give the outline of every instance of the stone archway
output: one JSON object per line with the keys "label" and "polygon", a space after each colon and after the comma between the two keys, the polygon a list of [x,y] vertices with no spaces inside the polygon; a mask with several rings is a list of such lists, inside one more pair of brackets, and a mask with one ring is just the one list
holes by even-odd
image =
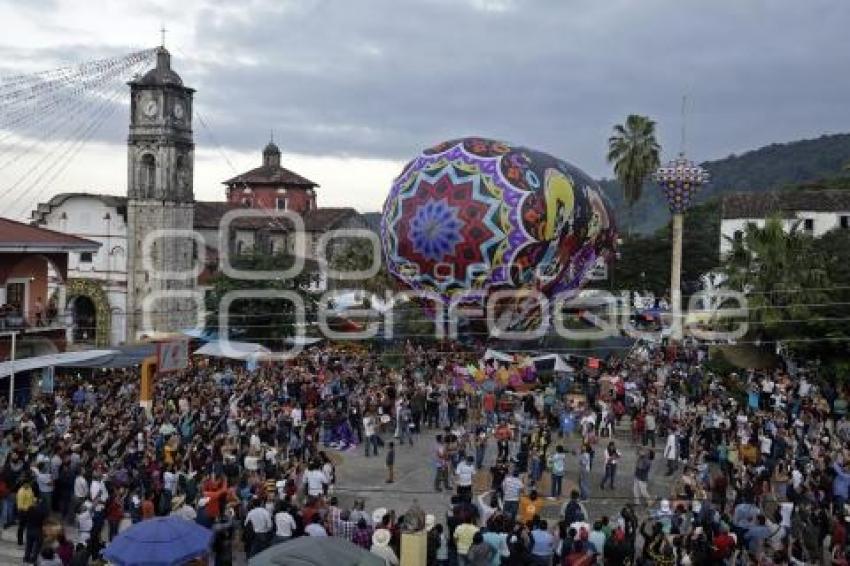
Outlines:
{"label": "stone archway", "polygon": [[94,304],[95,310],[96,327],[95,342],[97,346],[109,346],[111,327],[111,310],[106,292],[104,291],[100,282],[89,279],[83,279],[73,278],[67,280],[66,289],[66,300],[70,302],[74,297],[86,297]]}

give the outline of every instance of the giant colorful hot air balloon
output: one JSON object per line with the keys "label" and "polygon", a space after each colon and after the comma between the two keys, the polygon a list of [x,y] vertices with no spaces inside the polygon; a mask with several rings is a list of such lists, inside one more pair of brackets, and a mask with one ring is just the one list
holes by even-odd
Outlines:
{"label": "giant colorful hot air balloon", "polygon": [[[426,150],[407,164],[393,183],[383,209],[381,232],[387,269],[405,288],[438,293],[447,304],[456,292],[476,292],[484,302],[497,289],[534,289],[549,295],[575,293],[585,283],[598,258],[611,252],[616,241],[615,224],[609,203],[597,183],[576,167],[542,152],[483,138],[465,138],[446,142]],[[520,315],[513,326],[522,327],[530,321],[527,315]]]}

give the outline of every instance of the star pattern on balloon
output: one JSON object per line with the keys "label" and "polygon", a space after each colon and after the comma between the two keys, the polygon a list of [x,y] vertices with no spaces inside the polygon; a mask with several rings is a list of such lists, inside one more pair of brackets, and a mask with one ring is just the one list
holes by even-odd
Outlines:
{"label": "star pattern on balloon", "polygon": [[[398,248],[400,253],[418,266],[418,277],[427,279],[445,290],[469,284],[478,272],[473,266],[487,265],[497,244],[505,237],[492,219],[498,215],[499,200],[483,192],[480,175],[451,166],[441,168],[432,175],[423,172],[400,198],[397,220]],[[454,270],[450,277],[433,278],[439,271],[437,265],[451,262]]]}

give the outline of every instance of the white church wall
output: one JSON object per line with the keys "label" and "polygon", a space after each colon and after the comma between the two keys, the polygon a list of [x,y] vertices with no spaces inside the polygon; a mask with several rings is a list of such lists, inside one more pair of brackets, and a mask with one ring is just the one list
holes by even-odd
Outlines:
{"label": "white church wall", "polygon": [[91,261],[82,261],[80,253],[69,253],[69,277],[82,277],[115,280],[126,280],[126,257],[127,227],[124,219],[115,207],[109,206],[97,197],[75,196],[69,198],[45,216],[43,227],[96,241],[102,244],[97,252],[91,253]]}

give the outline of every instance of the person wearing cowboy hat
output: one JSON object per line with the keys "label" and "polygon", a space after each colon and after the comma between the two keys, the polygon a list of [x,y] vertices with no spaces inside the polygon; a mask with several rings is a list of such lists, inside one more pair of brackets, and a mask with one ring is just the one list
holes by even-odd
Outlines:
{"label": "person wearing cowboy hat", "polygon": [[189,521],[195,521],[197,517],[196,510],[186,503],[186,498],[182,495],[177,495],[172,500],[171,512],[170,515],[180,517]]}
{"label": "person wearing cowboy hat", "polygon": [[392,548],[390,547],[390,543],[392,535],[390,531],[386,529],[377,529],[372,536],[372,545],[370,551],[384,559],[387,566],[399,566],[399,560]]}

